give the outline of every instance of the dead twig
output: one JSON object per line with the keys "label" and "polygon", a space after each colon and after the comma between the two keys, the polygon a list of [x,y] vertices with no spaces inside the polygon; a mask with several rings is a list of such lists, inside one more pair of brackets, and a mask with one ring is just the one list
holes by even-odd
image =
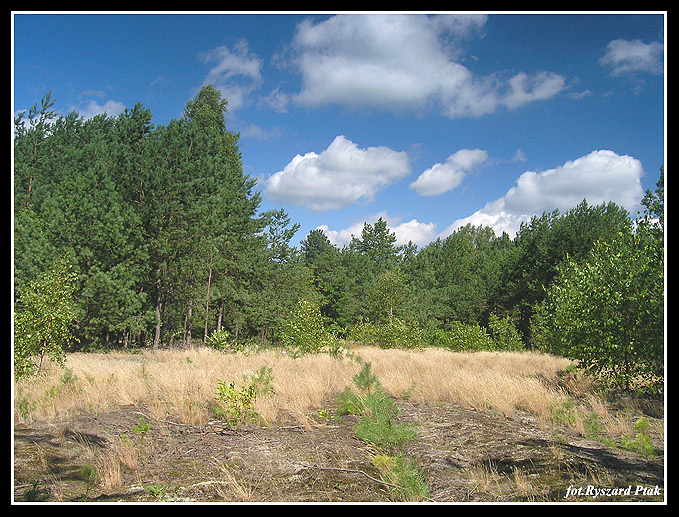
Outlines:
{"label": "dead twig", "polygon": [[[356,469],[352,469],[332,467],[321,467],[307,464],[299,462],[292,461],[292,463],[308,468],[317,470],[330,471],[339,471],[351,473],[355,473],[360,474],[373,481],[378,483],[398,489],[404,490],[404,488],[402,487],[371,476],[364,471]],[[433,501],[432,499],[426,498],[429,501]]]}

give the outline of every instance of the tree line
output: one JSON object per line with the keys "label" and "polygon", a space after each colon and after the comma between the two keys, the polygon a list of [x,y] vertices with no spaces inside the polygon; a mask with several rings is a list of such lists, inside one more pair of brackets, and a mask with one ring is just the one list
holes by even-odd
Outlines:
{"label": "tree line", "polygon": [[[514,239],[496,233],[489,227],[468,225],[419,249],[414,244],[399,246],[384,220],[369,224],[344,247],[334,246],[321,230],[312,230],[297,248],[290,244],[299,228],[282,209],[262,212],[255,180],[244,173],[238,135],[227,129],[224,114],[229,104],[213,86],[206,86],[187,104],[182,118],[155,127],[151,112],[139,104],[115,117],[101,115],[85,120],[75,112],[56,118],[50,93],[14,121],[14,235],[15,365],[29,370],[36,365],[26,358],[44,354],[60,338],[64,350],[99,350],[186,345],[220,336],[226,345],[286,346],[290,341],[291,319],[302,313],[330,335],[347,339],[359,338],[384,346],[436,345],[463,348],[475,342],[515,348],[538,348],[583,360],[598,373],[610,371],[626,360],[625,382],[640,375],[657,378],[663,353],[664,311],[664,171],[655,192],[646,192],[644,213],[635,220],[614,202],[591,207],[585,200],[566,213],[544,213],[523,224]],[[606,340],[608,363],[595,361],[598,345],[587,336],[616,335]],[[601,313],[584,313],[589,302],[600,300]],[[587,329],[587,322],[606,320],[605,330]],[[604,302],[619,298],[619,304],[604,313]]]}

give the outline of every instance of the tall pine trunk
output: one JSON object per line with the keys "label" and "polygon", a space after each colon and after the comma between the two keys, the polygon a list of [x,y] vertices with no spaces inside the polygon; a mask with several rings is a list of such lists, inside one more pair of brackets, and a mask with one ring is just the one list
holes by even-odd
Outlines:
{"label": "tall pine trunk", "polygon": [[208,335],[208,330],[209,308],[210,294],[212,275],[212,269],[210,266],[209,270],[209,274],[207,288],[206,304],[205,313],[205,321],[204,332],[203,343],[206,344]]}

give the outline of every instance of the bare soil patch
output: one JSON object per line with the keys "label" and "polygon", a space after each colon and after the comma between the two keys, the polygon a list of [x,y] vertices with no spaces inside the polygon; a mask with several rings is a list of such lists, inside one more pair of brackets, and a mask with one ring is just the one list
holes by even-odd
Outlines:
{"label": "bare soil patch", "polygon": [[[214,502],[235,501],[258,502],[394,502],[393,490],[382,482],[370,459],[377,451],[356,437],[353,428],[357,418],[349,416],[326,419],[314,414],[315,425],[307,427],[282,419],[269,428],[252,425],[232,426],[217,421],[201,427],[178,424],[171,416],[158,417],[145,408],[128,406],[105,414],[82,414],[65,421],[38,421],[14,425],[14,501],[77,502],[143,502],[166,501]],[[417,461],[431,489],[428,500],[439,502],[572,501],[664,501],[664,443],[661,420],[649,417],[656,456],[650,457],[583,438],[568,428],[539,422],[529,414],[517,412],[510,417],[488,410],[473,410],[453,404],[423,404],[399,400],[400,420],[416,425],[417,437],[401,449],[404,454]],[[133,468],[120,466],[120,482],[113,488],[103,487],[104,457],[122,442],[131,443],[139,461]],[[631,487],[631,494],[567,497],[569,487],[620,489]],[[142,416],[151,426],[143,436],[132,431]],[[326,406],[332,415],[332,400]],[[660,494],[652,493],[658,485]],[[646,489],[638,494],[637,486]]]}

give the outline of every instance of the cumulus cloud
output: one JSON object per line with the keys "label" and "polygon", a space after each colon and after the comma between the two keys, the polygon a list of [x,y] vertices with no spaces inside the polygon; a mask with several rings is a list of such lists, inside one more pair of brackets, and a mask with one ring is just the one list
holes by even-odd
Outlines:
{"label": "cumulus cloud", "polygon": [[298,205],[317,211],[341,209],[357,202],[372,202],[376,193],[411,173],[408,153],[395,151],[386,147],[370,147],[363,149],[340,134],[322,153],[309,152],[303,155],[296,155],[284,168],[267,179],[265,183],[265,194],[273,199]]}
{"label": "cumulus cloud", "polygon": [[608,45],[606,54],[600,61],[601,64],[611,67],[611,74],[615,76],[629,73],[640,72],[645,72],[653,74],[663,74],[663,68],[664,46],[661,42],[652,42],[647,44],[639,40],[626,40],[619,39],[611,41]]}
{"label": "cumulus cloud", "polygon": [[612,201],[633,213],[637,208],[644,193],[640,182],[644,172],[640,161],[630,156],[619,155],[609,150],[599,150],[555,168],[541,172],[527,171],[520,176],[515,185],[503,197],[488,204],[482,209],[467,217],[456,221],[442,232],[443,237],[467,224],[492,226],[499,235],[505,230],[511,237],[515,236],[522,222],[528,222],[532,216],[557,209],[564,212],[574,207],[584,199],[591,205]]}
{"label": "cumulus cloud", "polygon": [[353,236],[360,238],[365,223],[374,224],[380,217],[386,222],[390,232],[394,233],[396,237],[395,245],[399,246],[407,244],[411,242],[419,246],[424,246],[437,238],[436,223],[424,223],[415,219],[405,222],[401,222],[400,218],[392,217],[385,212],[380,213],[367,216],[364,221],[355,223],[346,228],[338,230],[331,230],[328,225],[321,225],[317,229],[322,230],[328,238],[329,241],[340,248],[349,244]]}
{"label": "cumulus cloud", "polygon": [[410,189],[415,190],[420,196],[429,196],[442,194],[457,187],[468,173],[477,165],[488,159],[488,152],[478,149],[471,150],[467,149],[462,149],[449,156],[445,163],[438,163],[426,170],[410,185]]}
{"label": "cumulus cloud", "polygon": [[340,15],[316,24],[308,20],[299,25],[293,43],[296,54],[295,63],[302,76],[302,89],[292,100],[306,106],[334,104],[352,107],[377,107],[391,110],[433,108],[450,117],[479,116],[495,111],[500,106],[515,108],[537,100],[543,100],[558,94],[566,83],[560,75],[544,72],[531,76],[524,73],[515,74],[505,83],[496,76],[475,77],[470,70],[459,62],[462,54],[460,42],[483,27],[487,19],[486,15],[410,15],[376,14],[372,15]]}

